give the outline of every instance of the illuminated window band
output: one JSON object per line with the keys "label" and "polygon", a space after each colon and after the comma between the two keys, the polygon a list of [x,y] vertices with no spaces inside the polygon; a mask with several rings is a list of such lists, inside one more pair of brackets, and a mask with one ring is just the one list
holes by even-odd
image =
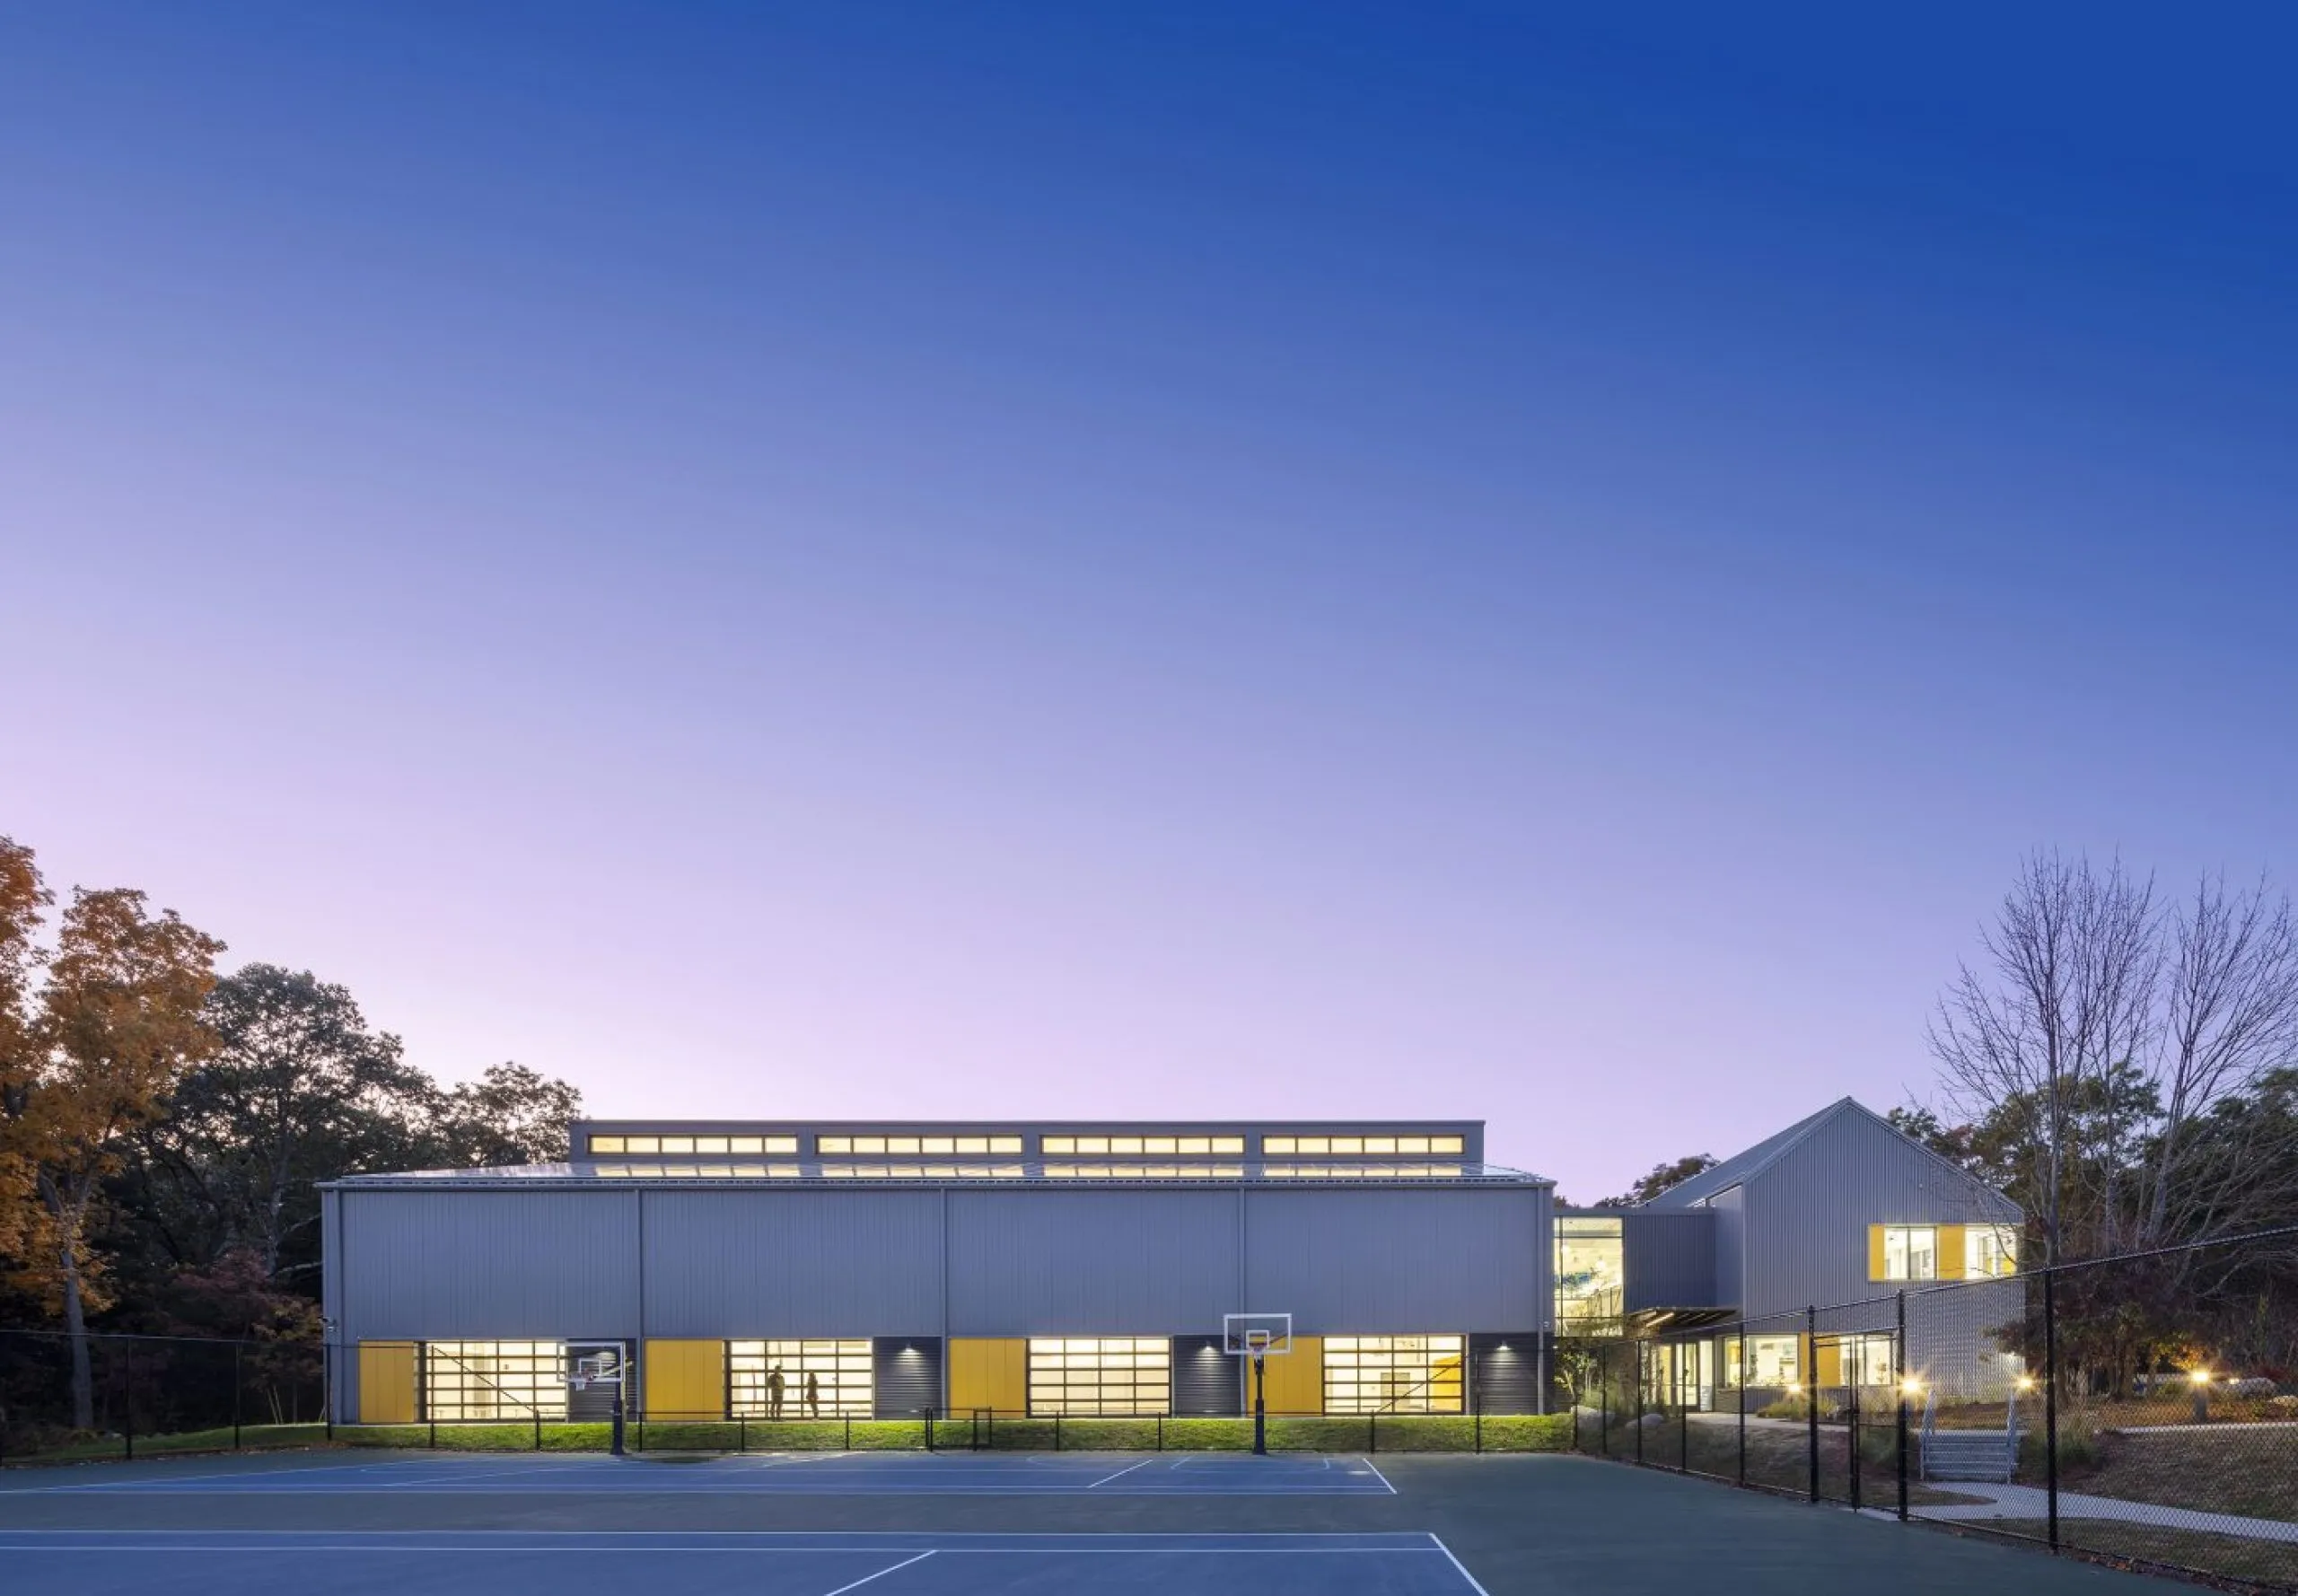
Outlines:
{"label": "illuminated window band", "polygon": [[1458,1335],[1325,1337],[1321,1348],[1325,1413],[1459,1413],[1464,1411],[1464,1337]]}
{"label": "illuminated window band", "polygon": [[567,1416],[568,1353],[564,1344],[557,1341],[429,1341],[421,1345],[423,1416],[442,1421],[563,1419]]}
{"label": "illuminated window band", "polygon": [[609,1153],[673,1155],[717,1154],[795,1154],[799,1149],[796,1136],[592,1135],[588,1140],[588,1151],[593,1154]]}
{"label": "illuminated window band", "polygon": [[1241,1179],[1245,1172],[1241,1165],[1123,1165],[1047,1163],[1043,1174],[1049,1179]]}
{"label": "illuminated window band", "polygon": [[1270,1164],[1262,1166],[1261,1173],[1267,1179],[1441,1179],[1460,1178],[1463,1173],[1462,1166],[1448,1164],[1349,1165],[1315,1164]]}
{"label": "illuminated window band", "polygon": [[1023,1151],[1022,1139],[1019,1135],[1000,1134],[978,1136],[818,1136],[815,1149],[820,1154],[860,1155],[868,1154],[1018,1154]]}
{"label": "illuminated window band", "polygon": [[[872,1344],[868,1339],[736,1340],[727,1343],[730,1403],[732,1416],[770,1419],[804,1419],[829,1416],[870,1417],[873,1411]],[[781,1374],[778,1393],[772,1376]]]}
{"label": "illuminated window band", "polygon": [[1166,1414],[1171,1407],[1170,1341],[1162,1337],[1067,1337],[1029,1339],[1027,1400],[1031,1416],[1144,1416]]}
{"label": "illuminated window band", "polygon": [[1464,1139],[1459,1136],[1267,1136],[1262,1138],[1263,1155],[1302,1155],[1311,1154],[1373,1156],[1458,1154],[1464,1153]]}
{"label": "illuminated window band", "polygon": [[917,1179],[1019,1179],[1026,1178],[1027,1171],[1020,1165],[919,1165],[883,1164],[840,1165],[826,1164],[821,1167],[821,1176],[831,1179],[867,1179],[872,1178]]}
{"label": "illuminated window band", "polygon": [[1243,1136],[1041,1136],[1040,1152],[1048,1155],[1241,1155],[1245,1151]]}
{"label": "illuminated window band", "polygon": [[663,1164],[602,1163],[595,1166],[596,1176],[611,1179],[802,1179],[803,1169],[794,1164],[721,1164],[681,1163]]}

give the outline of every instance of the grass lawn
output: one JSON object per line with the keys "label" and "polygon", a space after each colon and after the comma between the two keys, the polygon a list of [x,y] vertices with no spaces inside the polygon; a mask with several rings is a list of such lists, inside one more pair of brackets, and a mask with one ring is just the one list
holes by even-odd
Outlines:
{"label": "grass lawn", "polygon": [[[2223,1577],[2289,1586],[2298,1585],[2298,1544],[2261,1541],[2118,1521],[2062,1518],[2061,1545],[2083,1552],[2169,1565]],[[1991,1520],[1966,1526],[2042,1540],[2048,1538],[2046,1521]]]}
{"label": "grass lawn", "polygon": [[[128,1448],[122,1436],[114,1434],[71,1440],[21,1454],[12,1453],[4,1460],[9,1465],[99,1460],[122,1458]],[[234,1449],[234,1433],[229,1426],[211,1429],[134,1437],[133,1452],[136,1458],[180,1453],[227,1451]],[[246,1450],[319,1446],[327,1444],[326,1426],[320,1423],[291,1425],[245,1425],[239,1433],[239,1448]]]}
{"label": "grass lawn", "polygon": [[[2298,1431],[2274,1430],[2100,1435],[2095,1464],[2061,1466],[2061,1490],[2238,1515],[2298,1521]],[[2041,1483],[2037,1469],[2022,1467],[2022,1482]]]}

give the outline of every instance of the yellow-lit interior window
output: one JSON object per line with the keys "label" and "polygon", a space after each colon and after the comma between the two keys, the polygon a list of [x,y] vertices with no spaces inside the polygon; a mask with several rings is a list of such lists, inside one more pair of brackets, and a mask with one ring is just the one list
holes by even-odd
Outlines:
{"label": "yellow-lit interior window", "polygon": [[630,1153],[659,1154],[662,1150],[660,1137],[652,1136],[630,1136],[626,1138],[625,1151]]}
{"label": "yellow-lit interior window", "polygon": [[1460,1154],[1464,1151],[1464,1142],[1462,1136],[1431,1136],[1428,1151],[1434,1153]]}
{"label": "yellow-lit interior window", "polygon": [[564,1419],[566,1416],[568,1355],[565,1344],[555,1341],[434,1341],[421,1344],[423,1417],[443,1421]]}
{"label": "yellow-lit interior window", "polygon": [[593,1135],[588,1138],[588,1149],[592,1153],[622,1153],[627,1152],[625,1137],[618,1135]]}
{"label": "yellow-lit interior window", "polygon": [[794,1340],[732,1340],[727,1344],[729,1392],[732,1415],[756,1419],[806,1419],[833,1416],[869,1417],[873,1410],[872,1344],[868,1339]]}
{"label": "yellow-lit interior window", "polygon": [[1328,1413],[1459,1413],[1464,1411],[1464,1337],[1460,1335],[1325,1337],[1322,1343],[1324,1409]]}
{"label": "yellow-lit interior window", "polygon": [[1262,1137],[1262,1150],[1265,1154],[1292,1155],[1298,1153],[1297,1138],[1291,1136],[1269,1136]]}
{"label": "yellow-lit interior window", "polygon": [[1048,1136],[1040,1137],[1040,1152],[1050,1154],[1068,1155],[1076,1153],[1076,1138],[1072,1136]]}
{"label": "yellow-lit interior window", "polygon": [[851,1137],[844,1136],[819,1136],[817,1139],[817,1152],[823,1154],[851,1154],[854,1150]]}
{"label": "yellow-lit interior window", "polygon": [[660,1138],[660,1153],[668,1155],[687,1155],[696,1152],[695,1138],[690,1136],[664,1136]]}
{"label": "yellow-lit interior window", "polygon": [[1062,1337],[1030,1339],[1028,1346],[1028,1407],[1032,1416],[1144,1416],[1165,1414],[1171,1407],[1171,1343],[1164,1337]]}

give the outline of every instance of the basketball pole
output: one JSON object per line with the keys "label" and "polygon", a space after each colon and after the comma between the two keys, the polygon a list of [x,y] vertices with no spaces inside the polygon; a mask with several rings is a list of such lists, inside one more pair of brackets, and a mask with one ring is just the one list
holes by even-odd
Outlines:
{"label": "basketball pole", "polygon": [[623,1382],[618,1373],[612,1389],[610,1413],[610,1456],[625,1457],[625,1437],[626,1416]]}
{"label": "basketball pole", "polygon": [[1267,1456],[1265,1427],[1265,1353],[1256,1352],[1253,1355],[1254,1386],[1254,1425],[1253,1454],[1259,1456]]}

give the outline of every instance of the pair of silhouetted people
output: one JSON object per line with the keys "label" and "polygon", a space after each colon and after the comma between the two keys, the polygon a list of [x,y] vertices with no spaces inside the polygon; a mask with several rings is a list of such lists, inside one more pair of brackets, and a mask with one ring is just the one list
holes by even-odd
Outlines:
{"label": "pair of silhouetted people", "polygon": [[[786,1382],[780,1365],[774,1365],[765,1380],[769,1420],[783,1419]],[[808,1417],[820,1417],[820,1388],[818,1372],[807,1372],[803,1386],[803,1400]]]}

